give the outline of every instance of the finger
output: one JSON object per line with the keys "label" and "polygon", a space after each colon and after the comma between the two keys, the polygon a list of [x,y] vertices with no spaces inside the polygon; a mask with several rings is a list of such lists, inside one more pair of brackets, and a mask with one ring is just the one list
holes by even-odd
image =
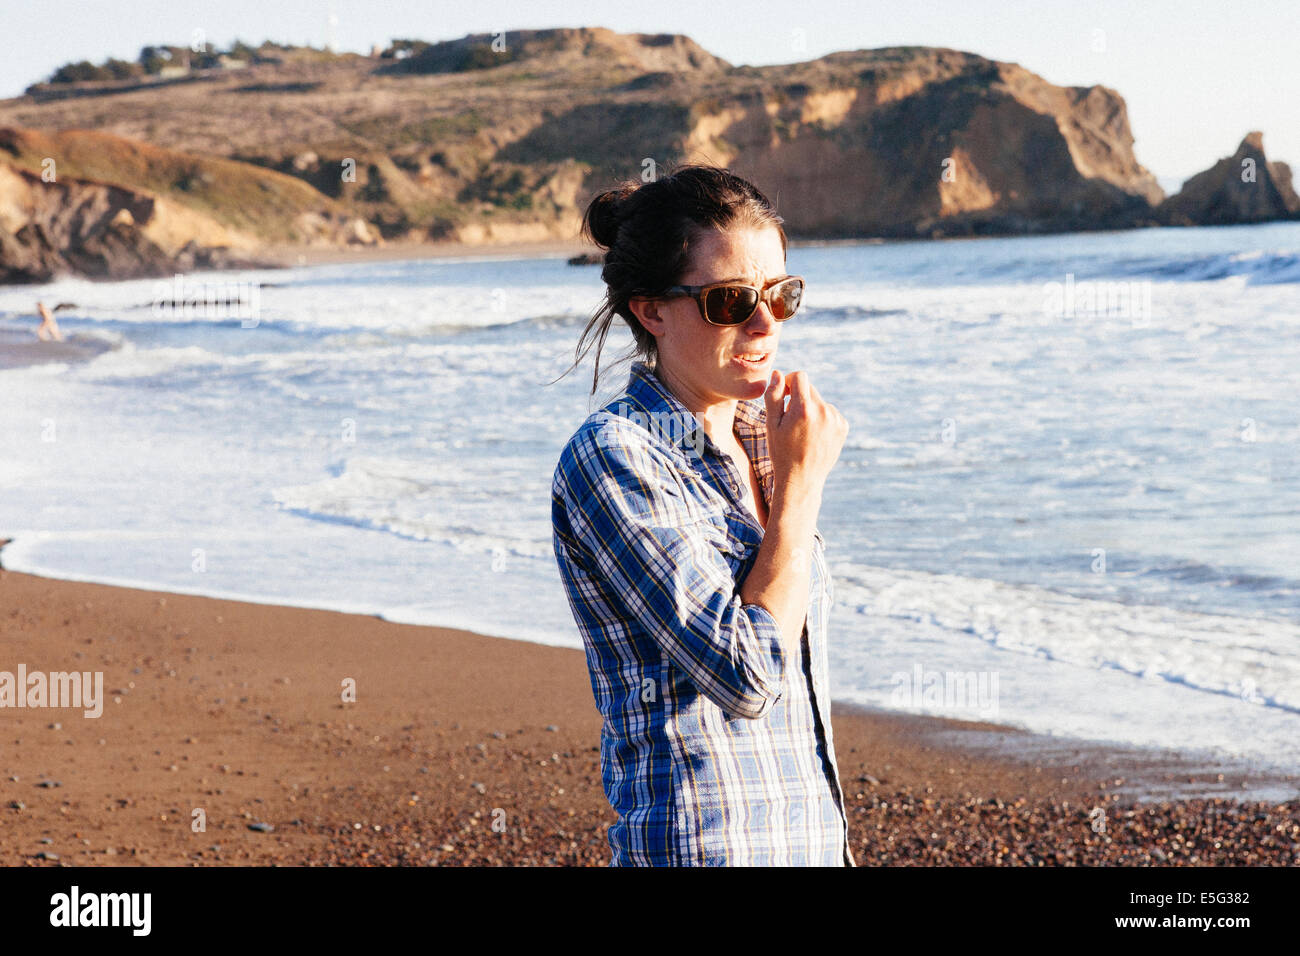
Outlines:
{"label": "finger", "polygon": [[774,369],[767,389],[764,396],[766,406],[768,423],[779,424],[785,409],[784,397],[787,387],[787,381],[779,369]]}
{"label": "finger", "polygon": [[791,374],[789,381],[791,396],[789,410],[793,412],[801,412],[811,404],[811,384],[806,374],[800,370]]}

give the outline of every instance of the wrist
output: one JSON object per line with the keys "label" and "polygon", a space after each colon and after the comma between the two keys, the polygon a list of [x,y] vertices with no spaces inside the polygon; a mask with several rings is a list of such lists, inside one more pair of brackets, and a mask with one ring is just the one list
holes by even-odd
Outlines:
{"label": "wrist", "polygon": [[790,481],[774,487],[771,512],[785,512],[790,511],[807,512],[814,518],[820,509],[822,498],[822,489],[820,485],[807,482]]}

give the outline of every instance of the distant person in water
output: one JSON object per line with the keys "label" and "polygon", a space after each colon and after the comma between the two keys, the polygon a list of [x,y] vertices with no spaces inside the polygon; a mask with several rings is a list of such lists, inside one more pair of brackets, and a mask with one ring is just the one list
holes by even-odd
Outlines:
{"label": "distant person in water", "polygon": [[38,301],[37,310],[43,320],[36,332],[39,339],[43,341],[54,341],[63,342],[64,338],[52,313],[43,303]]}

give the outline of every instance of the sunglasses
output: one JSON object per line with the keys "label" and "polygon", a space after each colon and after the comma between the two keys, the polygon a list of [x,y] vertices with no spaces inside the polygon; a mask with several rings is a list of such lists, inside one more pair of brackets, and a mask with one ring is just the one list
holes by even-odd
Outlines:
{"label": "sunglasses", "polygon": [[735,326],[746,322],[755,312],[760,300],[766,301],[776,321],[785,321],[794,316],[800,307],[805,286],[804,278],[797,276],[784,276],[771,280],[760,289],[752,286],[730,282],[713,283],[701,286],[672,286],[660,295],[647,298],[669,298],[688,296],[696,299],[702,317],[709,323],[720,326]]}

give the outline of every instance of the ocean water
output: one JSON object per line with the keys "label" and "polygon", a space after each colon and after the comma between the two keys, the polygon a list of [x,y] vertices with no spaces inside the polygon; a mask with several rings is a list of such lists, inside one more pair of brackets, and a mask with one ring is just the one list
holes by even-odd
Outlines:
{"label": "ocean water", "polygon": [[[852,425],[818,520],[834,576],[831,669],[835,699],[953,717],[990,720],[1055,735],[1238,756],[1300,772],[1300,223],[981,240],[791,247],[787,268],[809,280],[805,312],[782,328],[778,367],[805,369]],[[535,258],[384,262],[193,276],[215,284],[260,283],[259,320],[159,312],[157,283],[62,280],[43,287],[0,287],[0,353],[31,333],[35,300],[75,302],[58,320],[95,358],[0,370],[0,524],[6,568],[56,577],[362,612],[580,648],[551,550],[549,486],[559,450],[586,415],[622,390],[631,336],[619,325],[605,343],[603,387],[591,397],[591,359],[555,385],[603,291],[598,269]]]}

